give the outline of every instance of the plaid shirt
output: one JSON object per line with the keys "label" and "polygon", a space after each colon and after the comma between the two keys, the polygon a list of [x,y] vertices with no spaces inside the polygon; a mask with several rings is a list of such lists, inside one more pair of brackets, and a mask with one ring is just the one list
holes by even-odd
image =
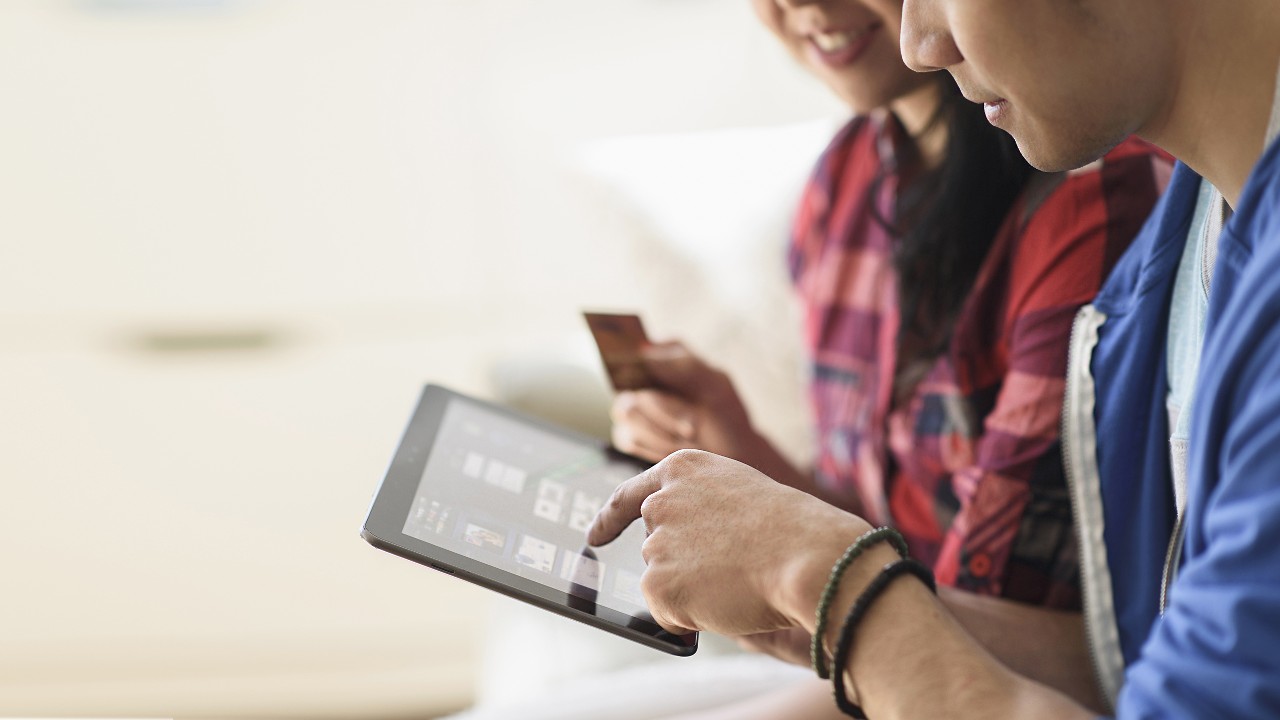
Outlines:
{"label": "plaid shirt", "polygon": [[1140,140],[1129,139],[1096,163],[1068,174],[1037,176],[1009,211],[960,314],[947,353],[917,369],[923,379],[894,399],[899,297],[892,262],[893,239],[876,217],[892,218],[898,178],[888,172],[874,198],[869,196],[876,177],[892,165],[893,141],[880,119],[859,118],[842,130],[822,157],[804,193],[795,222],[789,266],[804,309],[804,333],[812,364],[810,395],[818,433],[817,482],[830,488],[854,489],[870,522],[894,524],[906,537],[914,556],[933,565],[939,581],[971,591],[1056,607],[1079,607],[1078,560],[1058,437],[1069,336],[1076,309],[1092,299],[1110,268],[1142,225],[1172,172],[1169,158]]}

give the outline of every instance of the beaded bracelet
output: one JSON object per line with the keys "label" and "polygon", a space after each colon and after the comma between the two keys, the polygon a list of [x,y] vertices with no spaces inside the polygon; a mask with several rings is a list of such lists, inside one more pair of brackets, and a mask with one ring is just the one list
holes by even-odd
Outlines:
{"label": "beaded bracelet", "polygon": [[829,679],[829,672],[822,643],[827,628],[829,607],[834,598],[843,574],[853,561],[869,548],[881,541],[886,541],[893,545],[901,557],[906,558],[908,554],[907,546],[901,534],[891,527],[880,527],[871,530],[858,537],[847,549],[832,569],[827,583],[823,590],[817,609],[815,630],[811,640],[811,659],[813,668],[820,679]]}
{"label": "beaded bracelet", "polygon": [[847,616],[840,633],[833,661],[832,675],[836,703],[840,710],[851,717],[866,720],[866,716],[862,709],[847,698],[844,683],[844,671],[851,649],[853,633],[858,624],[874,602],[894,579],[905,574],[915,575],[936,595],[935,579],[932,572],[917,560],[905,558],[886,565],[879,574],[867,587],[858,598]]}

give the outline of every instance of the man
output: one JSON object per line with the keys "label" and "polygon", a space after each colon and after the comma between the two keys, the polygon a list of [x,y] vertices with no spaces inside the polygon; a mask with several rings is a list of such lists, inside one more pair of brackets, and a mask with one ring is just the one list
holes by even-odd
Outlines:
{"label": "man", "polygon": [[[1156,143],[1186,163],[1166,197],[1093,308],[1081,317],[1070,392],[1066,434],[1082,442],[1065,454],[1091,467],[1074,467],[1086,590],[1093,600],[1089,632],[1103,690],[1119,717],[1280,717],[1280,432],[1280,146],[1267,141],[1280,125],[1277,73],[1280,69],[1280,14],[1272,0],[1213,3],[1184,0],[905,0],[902,44],[905,59],[917,70],[949,70],[970,99],[984,104],[989,121],[1012,134],[1026,158],[1045,170],[1085,165],[1132,132]],[[832,564],[867,523],[779,485],[744,465],[705,453],[681,452],[622,486],[593,528],[590,540],[601,543],[641,515],[649,531],[644,589],[657,619],[672,629],[696,628],[736,634],[815,628],[815,610]],[[899,578],[852,628],[853,647],[844,666],[845,694],[873,717],[1088,717],[1088,694],[1061,677],[1078,678],[1081,657],[1042,640],[1071,619],[1035,619],[952,597],[941,604],[916,581]],[[857,559],[838,586],[822,646],[835,648],[841,619],[895,553],[880,544]],[[1194,308],[1194,284],[1174,278],[1185,248],[1200,248],[1208,296],[1200,371],[1176,359],[1199,345],[1198,332],[1175,308]],[[1193,226],[1204,228],[1205,242],[1190,242]],[[1176,429],[1190,425],[1183,454]],[[1185,462],[1185,483],[1167,479]],[[1214,189],[1234,213],[1219,231],[1225,210]]]}

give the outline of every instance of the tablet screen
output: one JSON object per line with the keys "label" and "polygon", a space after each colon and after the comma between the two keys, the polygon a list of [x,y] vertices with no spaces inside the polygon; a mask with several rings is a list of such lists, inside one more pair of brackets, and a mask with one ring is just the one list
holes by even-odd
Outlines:
{"label": "tablet screen", "polygon": [[675,636],[657,625],[645,607],[640,585],[645,566],[640,552],[644,537],[643,523],[634,523],[616,540],[599,549],[585,546],[586,529],[618,484],[649,467],[644,461],[617,452],[601,441],[434,385],[427,385],[371,505],[361,535],[374,546],[523,601],[677,656],[696,652],[697,633]]}
{"label": "tablet screen", "polygon": [[501,414],[477,403],[455,396],[448,400],[402,530],[404,534],[568,595],[634,617],[650,620],[640,589],[640,577],[645,567],[639,550],[645,534],[642,523],[634,523],[619,539],[602,548],[587,549],[584,536],[594,517],[618,484],[644,469],[636,461]]}

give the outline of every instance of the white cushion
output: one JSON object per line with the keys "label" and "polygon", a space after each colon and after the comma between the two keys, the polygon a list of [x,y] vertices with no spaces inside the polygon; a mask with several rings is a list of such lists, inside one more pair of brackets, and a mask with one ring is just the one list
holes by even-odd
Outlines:
{"label": "white cushion", "polygon": [[644,300],[640,311],[653,339],[680,339],[715,364],[730,372],[758,427],[792,459],[803,464],[811,457],[811,430],[803,386],[804,368],[797,308],[785,266],[791,219],[802,187],[817,158],[842,123],[832,118],[779,126],[605,139],[585,145],[579,153],[581,171],[603,189],[599,196],[610,205],[601,214],[611,213],[629,219],[631,259]]}

